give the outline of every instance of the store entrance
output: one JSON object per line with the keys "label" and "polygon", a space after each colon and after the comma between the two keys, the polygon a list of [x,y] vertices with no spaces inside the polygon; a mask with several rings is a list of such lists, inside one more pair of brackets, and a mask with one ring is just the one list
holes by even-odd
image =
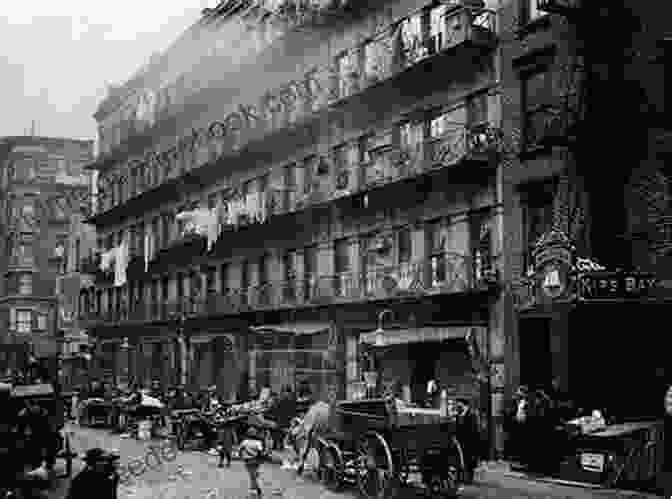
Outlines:
{"label": "store entrance", "polygon": [[552,358],[550,341],[551,337],[550,318],[526,318],[519,321],[520,369],[520,384],[530,386],[549,386],[552,379]]}

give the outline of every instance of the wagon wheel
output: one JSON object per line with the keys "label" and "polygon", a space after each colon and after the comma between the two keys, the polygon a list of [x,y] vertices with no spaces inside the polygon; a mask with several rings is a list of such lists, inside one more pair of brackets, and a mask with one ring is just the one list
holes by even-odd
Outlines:
{"label": "wagon wheel", "polygon": [[361,495],[367,499],[388,499],[394,496],[397,491],[395,480],[395,468],[390,448],[384,438],[378,432],[367,433],[360,439],[357,450],[357,474],[358,484]]}
{"label": "wagon wheel", "polygon": [[338,492],[343,484],[344,466],[343,456],[338,446],[332,443],[329,443],[320,449],[319,464],[319,475],[320,479],[328,490]]}
{"label": "wagon wheel", "polygon": [[452,498],[457,497],[460,485],[464,482],[466,475],[466,469],[464,455],[462,447],[457,438],[453,437],[448,448],[442,456],[445,460],[446,465],[441,475],[432,477],[427,485],[429,492],[433,495],[443,495]]}
{"label": "wagon wheel", "polygon": [[179,451],[184,451],[186,440],[186,429],[183,423],[179,423],[175,425],[175,430],[176,444]]}

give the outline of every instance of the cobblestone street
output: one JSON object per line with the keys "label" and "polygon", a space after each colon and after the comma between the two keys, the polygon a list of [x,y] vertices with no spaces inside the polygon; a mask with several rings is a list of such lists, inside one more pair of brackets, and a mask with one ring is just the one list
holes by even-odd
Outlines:
{"label": "cobblestone street", "polygon": [[[134,466],[134,471],[138,478],[130,478],[127,484],[119,486],[119,499],[240,499],[248,497],[248,484],[246,472],[241,462],[234,460],[230,468],[217,468],[218,458],[199,451],[176,452],[174,461],[171,453],[165,453],[171,458],[159,464],[152,458],[148,459],[149,467]],[[548,499],[637,498],[654,497],[641,494],[602,490],[595,490],[545,483],[518,480],[498,473],[481,473],[477,474],[477,485],[462,488],[461,499]],[[339,494],[326,490],[309,470],[301,477],[297,477],[294,471],[284,469],[278,464],[270,463],[263,466],[261,485],[265,498],[307,499],[356,498],[358,492],[353,488],[347,488]],[[127,469],[130,462],[147,457],[151,445],[157,446],[159,442],[143,442],[130,438],[121,438],[104,430],[81,428],[70,425],[72,448],[80,454],[87,449],[98,446],[109,450],[116,449],[121,455],[120,464]],[[418,499],[425,496],[420,489],[404,489],[396,499]],[[67,482],[63,480],[53,498],[65,497]],[[75,462],[75,473],[83,467],[82,462],[78,458]]]}

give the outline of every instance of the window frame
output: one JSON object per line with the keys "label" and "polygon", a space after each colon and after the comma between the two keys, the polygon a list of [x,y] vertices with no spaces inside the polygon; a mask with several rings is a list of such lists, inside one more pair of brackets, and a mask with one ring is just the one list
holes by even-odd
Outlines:
{"label": "window frame", "polygon": [[[531,143],[529,139],[530,128],[532,121],[531,116],[554,107],[556,96],[554,92],[554,74],[551,61],[544,61],[519,71],[520,89],[521,115],[521,130],[522,128],[521,140],[522,144],[521,151],[526,152],[532,152],[543,148],[539,143]],[[547,101],[532,107],[528,107],[529,93],[528,85],[531,79],[541,74],[545,74],[545,92],[548,94]]]}
{"label": "window frame", "polygon": [[[33,332],[33,309],[26,309],[16,308],[18,309],[13,309],[15,314],[15,321],[13,330],[19,333],[24,333],[28,334]],[[27,314],[28,320],[20,320],[21,314]],[[20,327],[22,324],[24,327]],[[10,326],[11,329],[11,323]]]}
{"label": "window frame", "polygon": [[31,296],[33,293],[33,280],[32,273],[22,273],[18,275],[17,282],[17,294],[23,296]]}

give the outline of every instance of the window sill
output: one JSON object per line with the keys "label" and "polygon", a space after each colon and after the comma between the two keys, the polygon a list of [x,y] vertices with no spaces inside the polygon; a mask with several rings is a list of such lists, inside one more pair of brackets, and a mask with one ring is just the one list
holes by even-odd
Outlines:
{"label": "window sill", "polygon": [[520,40],[531,34],[535,33],[542,30],[548,29],[550,26],[550,14],[545,14],[533,20],[520,25],[516,32],[516,37]]}

